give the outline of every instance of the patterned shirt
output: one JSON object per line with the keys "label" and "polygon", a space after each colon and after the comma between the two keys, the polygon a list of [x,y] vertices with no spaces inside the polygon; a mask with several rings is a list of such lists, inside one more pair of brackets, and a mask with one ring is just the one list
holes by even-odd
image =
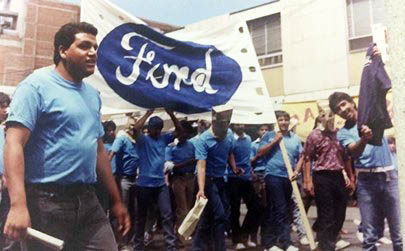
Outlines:
{"label": "patterned shirt", "polygon": [[318,129],[314,129],[307,138],[304,148],[304,152],[314,164],[314,171],[319,171],[323,170],[336,171],[344,169],[344,163],[345,157],[344,148],[340,144],[336,136],[336,132],[325,132]]}

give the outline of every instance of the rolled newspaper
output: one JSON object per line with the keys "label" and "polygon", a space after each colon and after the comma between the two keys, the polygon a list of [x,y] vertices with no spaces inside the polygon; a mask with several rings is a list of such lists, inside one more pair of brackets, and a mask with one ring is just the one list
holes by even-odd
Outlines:
{"label": "rolled newspaper", "polygon": [[56,238],[52,236],[46,234],[42,232],[35,230],[31,228],[27,228],[27,235],[32,238],[39,241],[45,245],[55,250],[62,250],[64,246],[64,241]]}

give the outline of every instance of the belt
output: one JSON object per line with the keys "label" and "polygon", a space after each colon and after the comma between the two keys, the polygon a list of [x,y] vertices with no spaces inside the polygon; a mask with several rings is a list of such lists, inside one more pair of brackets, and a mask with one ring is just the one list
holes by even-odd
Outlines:
{"label": "belt", "polygon": [[94,189],[94,184],[77,184],[63,185],[55,183],[36,183],[32,184],[26,184],[27,190],[31,190],[31,189],[44,191],[47,192],[58,193],[74,195],[76,194],[80,194],[84,192],[89,191]]}
{"label": "belt", "polygon": [[173,176],[186,177],[193,177],[196,175],[193,173],[173,173],[172,177]]}
{"label": "belt", "polygon": [[135,175],[121,175],[117,177],[119,178],[134,179],[136,179],[137,176]]}
{"label": "belt", "polygon": [[390,171],[395,169],[394,165],[390,165],[392,166],[379,167],[369,168],[356,168],[356,174],[361,173],[380,173]]}

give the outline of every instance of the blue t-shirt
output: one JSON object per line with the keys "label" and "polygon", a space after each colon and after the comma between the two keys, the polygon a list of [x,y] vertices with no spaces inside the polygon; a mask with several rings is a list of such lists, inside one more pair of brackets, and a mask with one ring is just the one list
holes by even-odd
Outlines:
{"label": "blue t-shirt", "polygon": [[30,137],[24,148],[25,168],[25,182],[30,183],[40,183],[55,182],[61,184],[84,183],[95,183],[97,179],[96,174],[97,141],[104,133],[100,118],[101,101],[97,90],[84,82],[78,84],[65,80],[52,68],[43,68],[35,71],[18,85],[12,99],[7,123],[16,122],[23,125],[31,131]]}
{"label": "blue t-shirt", "polygon": [[[265,158],[262,157],[257,159],[256,164],[254,170],[256,172],[260,172],[265,171],[266,167],[266,162]],[[251,148],[251,158],[253,158],[255,157],[257,153],[261,142],[259,138],[258,139],[253,142],[252,141]]]}
{"label": "blue t-shirt", "polygon": [[4,153],[5,136],[4,126],[0,125],[0,176],[4,174],[4,157],[3,151]]}
{"label": "blue t-shirt", "polygon": [[[166,161],[171,161],[175,164],[178,164],[187,161],[191,159],[194,159],[195,155],[195,149],[194,144],[188,140],[186,141],[173,146],[168,146],[166,152]],[[173,170],[173,174],[177,174],[194,173],[195,171],[195,164],[190,165],[179,168],[174,168]]]}
{"label": "blue t-shirt", "polygon": [[174,140],[173,133],[166,133],[168,134],[163,134],[156,139],[150,138],[152,137],[146,135],[140,134],[137,139],[137,148],[139,159],[139,175],[136,184],[143,187],[159,187],[165,185],[164,176],[165,149],[168,144]]}
{"label": "blue t-shirt", "polygon": [[[112,174],[115,174],[116,172],[116,156],[114,155],[111,161],[111,164]],[[112,144],[113,143],[104,143],[104,147],[108,155],[111,152]]]}
{"label": "blue t-shirt", "polygon": [[233,148],[234,140],[233,133],[229,129],[225,139],[221,140],[216,139],[210,130],[203,132],[195,143],[195,150],[196,148],[195,157],[198,160],[206,160],[206,176],[219,178],[224,176],[228,161],[229,154],[230,154]]}
{"label": "blue t-shirt", "polygon": [[[267,162],[266,166],[265,175],[271,175],[275,176],[288,178],[288,173],[286,167],[279,144],[276,144],[265,156],[266,162]],[[295,169],[296,163],[298,161],[300,154],[302,151],[301,139],[293,133],[291,131],[287,136],[283,136],[283,141],[285,145],[290,162],[293,169]],[[276,133],[274,131],[270,131],[263,135],[259,148],[260,148],[269,143],[273,141]]]}
{"label": "blue t-shirt", "polygon": [[[368,144],[366,145],[364,150],[360,157],[356,158],[354,161],[354,168],[371,168],[388,166],[392,165],[391,154],[389,150],[387,139],[383,136],[382,145],[380,146],[376,146]],[[358,133],[357,124],[350,128],[344,127],[339,130],[337,134],[337,138],[346,149],[350,143],[355,143],[361,139]]]}
{"label": "blue t-shirt", "polygon": [[112,146],[111,151],[115,153],[116,161],[116,166],[117,168],[116,175],[121,176],[121,175],[130,176],[135,176],[139,163],[139,159],[136,148],[136,144],[129,139],[127,135],[118,136],[114,141]]}
{"label": "blue t-shirt", "polygon": [[[239,178],[250,180],[251,178],[251,162],[250,164],[251,156],[251,144],[252,144],[250,135],[244,134],[244,136],[236,138],[234,142],[233,152],[235,157],[236,166],[243,169],[244,173],[240,176],[237,176],[230,168],[228,171],[228,177]],[[236,137],[238,136],[234,136],[234,138]]]}

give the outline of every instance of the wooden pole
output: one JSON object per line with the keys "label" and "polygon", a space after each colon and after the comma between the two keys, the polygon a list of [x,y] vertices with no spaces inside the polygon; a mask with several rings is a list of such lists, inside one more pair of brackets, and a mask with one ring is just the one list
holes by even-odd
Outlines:
{"label": "wooden pole", "polygon": [[400,197],[401,205],[401,219],[402,235],[405,231],[405,188],[405,112],[405,51],[404,47],[405,43],[405,5],[403,0],[385,0],[385,15],[387,31],[388,47],[387,53],[388,55],[387,69],[392,80],[394,117],[398,164]]}
{"label": "wooden pole", "polygon": [[[297,201],[297,205],[299,209],[301,217],[307,237],[308,238],[311,250],[312,250],[316,249],[316,245],[315,243],[311,225],[310,226],[309,222],[304,206],[298,186],[296,180],[292,181],[291,182],[292,188]],[[287,152],[283,139],[282,139],[279,144],[289,177],[293,177],[293,171]],[[275,130],[276,132],[280,131],[277,122],[275,124]]]}

